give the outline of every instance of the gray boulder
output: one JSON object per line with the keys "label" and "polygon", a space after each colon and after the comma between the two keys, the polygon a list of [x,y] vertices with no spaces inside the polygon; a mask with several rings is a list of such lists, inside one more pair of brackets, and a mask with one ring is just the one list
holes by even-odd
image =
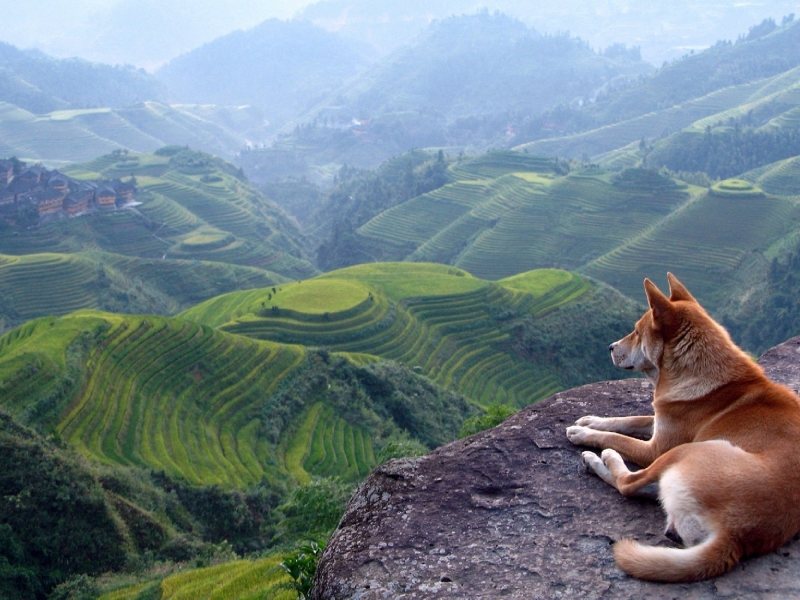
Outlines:
{"label": "gray boulder", "polygon": [[[657,502],[625,498],[580,466],[579,449],[567,441],[564,429],[582,415],[616,416],[651,413],[651,385],[641,378],[591,384],[563,392],[526,408],[496,428],[447,445],[421,458],[393,460],[376,469],[357,489],[319,564],[312,597],[319,600],[448,598],[733,598],[800,598],[800,537],[771,555],[745,560],[723,577],[693,584],[656,584],[632,579],[616,568],[611,551],[612,541],[629,536],[649,544],[672,545],[663,535],[664,516]],[[800,336],[768,351],[759,361],[771,377],[797,390],[800,386],[800,340]]]}

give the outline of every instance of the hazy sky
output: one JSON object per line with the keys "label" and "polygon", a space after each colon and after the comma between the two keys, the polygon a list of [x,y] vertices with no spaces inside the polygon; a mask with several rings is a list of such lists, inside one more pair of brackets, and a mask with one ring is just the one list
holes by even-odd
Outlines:
{"label": "hazy sky", "polygon": [[110,63],[130,63],[147,68],[152,68],[167,59],[236,29],[248,29],[269,18],[289,18],[313,0],[1,0],[2,18],[0,22],[0,40],[25,48],[37,48],[56,57],[80,56],[86,59]]}
{"label": "hazy sky", "polygon": [[734,39],[767,16],[777,19],[793,11],[800,15],[800,0],[557,0],[311,0],[0,0],[0,40],[25,48],[37,48],[56,57],[78,56],[98,62],[134,64],[152,71],[168,60],[236,29],[248,29],[269,18],[289,19],[315,3],[308,14],[317,24],[368,43],[384,51],[410,38],[432,19],[470,12],[484,6],[514,15],[543,33],[568,31],[588,41],[597,50],[618,42],[641,46],[643,57],[655,64],[710,45],[721,39]]}

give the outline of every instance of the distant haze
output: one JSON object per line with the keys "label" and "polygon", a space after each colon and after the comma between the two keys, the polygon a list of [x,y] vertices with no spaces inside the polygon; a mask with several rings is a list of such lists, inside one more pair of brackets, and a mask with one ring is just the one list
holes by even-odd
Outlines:
{"label": "distant haze", "polygon": [[22,48],[37,48],[56,57],[77,56],[98,62],[132,64],[152,71],[174,57],[237,29],[249,29],[269,18],[306,18],[332,31],[372,45],[383,54],[411,38],[432,21],[455,14],[472,13],[486,6],[490,11],[499,10],[519,18],[542,33],[568,31],[585,39],[597,50],[618,42],[641,46],[643,58],[656,64],[711,45],[720,39],[733,39],[768,16],[777,20],[793,11],[800,16],[800,1],[776,0],[718,1],[702,0],[664,2],[660,0],[562,0],[556,3],[526,0],[323,0],[315,3],[309,0],[28,0],[22,5],[16,0],[0,0],[3,18],[0,22],[0,39]]}

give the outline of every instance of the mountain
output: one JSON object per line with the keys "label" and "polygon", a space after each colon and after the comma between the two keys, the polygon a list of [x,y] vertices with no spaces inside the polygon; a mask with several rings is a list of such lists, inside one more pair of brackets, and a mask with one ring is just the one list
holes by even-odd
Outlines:
{"label": "mountain", "polygon": [[365,68],[369,59],[360,45],[304,21],[270,19],[249,30],[230,33],[172,60],[156,72],[156,76],[168,86],[171,98],[178,102],[229,105],[251,104],[263,109],[267,118],[275,128],[310,108]]}
{"label": "mountain", "polygon": [[61,109],[75,109],[101,107],[124,107],[148,100],[164,99],[165,91],[162,85],[152,76],[131,66],[111,66],[78,59],[56,59],[37,51],[23,51],[0,41],[0,101],[15,105],[34,114],[46,113]]}
{"label": "mountain", "polygon": [[134,203],[113,210],[97,209],[70,217],[64,212],[39,216],[33,207],[33,217],[20,208],[14,213],[5,212],[0,228],[0,327],[5,329],[42,315],[62,315],[84,307],[123,312],[174,314],[196,303],[225,292],[271,285],[316,274],[316,268],[305,258],[307,242],[292,220],[277,206],[254,189],[235,167],[217,158],[181,147],[165,147],[151,155],[113,153],[60,172],[43,170],[53,178],[66,178],[72,190],[86,182],[102,185],[122,178],[135,187]]}
{"label": "mountain", "polygon": [[[663,4],[618,0],[613,3],[587,3],[582,0],[568,0],[551,4],[531,3],[524,0],[496,0],[488,7],[513,16],[543,32],[552,33],[567,31],[591,44],[595,48],[606,48],[622,42],[640,47],[645,60],[658,65],[686,54],[691,50],[697,51],[711,46],[719,40],[734,38],[753,24],[768,18],[779,18],[797,10],[797,4],[789,0],[771,0],[764,2],[723,5],[712,0],[684,0]],[[478,0],[440,0],[434,4],[420,0],[321,0],[305,7],[299,16],[348,37],[371,44],[385,52],[393,50],[424,30],[435,19],[443,20],[453,15],[473,13],[486,8],[487,4]]]}
{"label": "mountain", "polygon": [[633,168],[614,173],[599,168],[536,157],[523,153],[497,152],[457,161],[448,167],[449,184],[394,205],[356,227],[337,227],[321,250],[328,264],[342,266],[366,256],[378,260],[434,261],[451,264],[488,279],[500,279],[525,270],[553,266],[573,270],[608,283],[632,298],[640,297],[642,279],[674,270],[711,310],[726,314],[763,282],[769,261],[787,256],[800,229],[800,216],[794,195],[795,158],[747,174],[748,179],[725,179],[708,188],[685,184],[651,169]]}
{"label": "mountain", "polygon": [[153,101],[147,101],[122,108],[105,108],[57,110],[39,115],[7,102],[0,102],[0,155],[41,162],[54,166],[91,160],[101,155],[121,150],[147,153],[169,145],[189,146],[230,159],[246,144],[265,139],[264,116],[258,109],[246,106],[236,107],[218,107],[211,105],[168,105]]}
{"label": "mountain", "polygon": [[[563,271],[547,270],[533,271],[495,282],[478,279],[459,269],[436,264],[374,263],[331,272],[311,280],[288,284],[267,290],[227,294],[198,305],[181,314],[183,318],[256,339],[324,347],[334,351],[356,353],[364,362],[379,358],[399,361],[448,389],[454,389],[479,405],[499,403],[520,407],[571,384],[605,372],[604,343],[588,344],[587,339],[613,339],[624,332],[621,315],[634,315],[636,306],[609,288]],[[579,316],[590,313],[603,303],[616,308],[593,318],[589,328]],[[577,359],[596,350],[599,360]]]}
{"label": "mountain", "polygon": [[794,68],[800,66],[800,22],[787,20],[781,26],[769,20],[751,29],[750,34],[734,43],[722,41],[705,51],[686,56],[663,67],[650,77],[644,77],[598,96],[595,102],[581,107],[562,107],[520,126],[520,137],[527,137],[530,141],[516,147],[536,154],[578,157],[583,155],[594,156],[638,142],[643,138],[653,141],[676,132],[698,120],[747,103],[759,97],[777,91],[773,86],[781,85]]}
{"label": "mountain", "polygon": [[592,93],[616,77],[635,75],[648,71],[649,67],[633,53],[613,57],[596,54],[584,43],[568,35],[544,36],[515,19],[499,13],[491,15],[486,12],[468,16],[452,17],[432,24],[422,37],[360,76],[357,81],[337,94],[335,107],[324,107],[319,114],[348,121],[355,117],[372,119],[393,113],[414,112],[429,112],[451,119],[509,111],[523,110],[530,113]]}
{"label": "mountain", "polygon": [[137,186],[136,204],[124,210],[94,212],[77,218],[52,220],[32,229],[20,225],[7,227],[0,236],[0,253],[17,255],[47,252],[68,253],[99,249],[110,253],[143,258],[169,258],[221,262],[267,269],[290,277],[311,275],[316,271],[304,258],[304,241],[298,229],[278,207],[253,188],[236,168],[220,159],[182,147],[164,147],[153,154],[139,155],[116,152],[64,170],[64,174],[78,181],[106,181],[117,178],[125,178]]}
{"label": "mountain", "polygon": [[584,42],[567,34],[545,36],[506,15],[482,13],[436,21],[422,35],[372,66],[298,118],[294,129],[286,127],[271,147],[242,153],[242,165],[259,180],[289,175],[313,175],[319,178],[344,164],[371,169],[390,157],[419,147],[482,148],[508,144],[516,135],[513,121],[533,117],[559,104],[587,101],[605,87],[653,70],[634,49],[620,48],[597,54]]}

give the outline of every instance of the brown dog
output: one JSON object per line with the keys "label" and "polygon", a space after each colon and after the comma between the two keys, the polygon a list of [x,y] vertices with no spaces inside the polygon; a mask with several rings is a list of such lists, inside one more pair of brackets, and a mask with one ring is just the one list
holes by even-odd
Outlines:
{"label": "brown dog", "polygon": [[[761,368],[733,343],[725,330],[713,320],[673,275],[669,273],[670,293],[669,299],[647,278],[644,284],[650,308],[637,323],[633,332],[610,346],[612,361],[619,367],[643,372],[655,385],[653,404],[655,415],[620,418],[583,417],[566,430],[571,443],[604,449],[601,458],[591,451],[581,455],[586,466],[625,496],[643,495],[657,483],[659,499],[667,515],[667,536],[684,543],[685,549],[647,546],[625,538],[613,547],[618,567],[634,577],[655,581],[686,582],[720,575],[733,567],[743,556],[762,554],[778,549],[800,529],[800,400],[791,390],[767,379]],[[631,473],[624,463],[622,456],[645,468]],[[630,435],[650,436],[647,442]]]}

